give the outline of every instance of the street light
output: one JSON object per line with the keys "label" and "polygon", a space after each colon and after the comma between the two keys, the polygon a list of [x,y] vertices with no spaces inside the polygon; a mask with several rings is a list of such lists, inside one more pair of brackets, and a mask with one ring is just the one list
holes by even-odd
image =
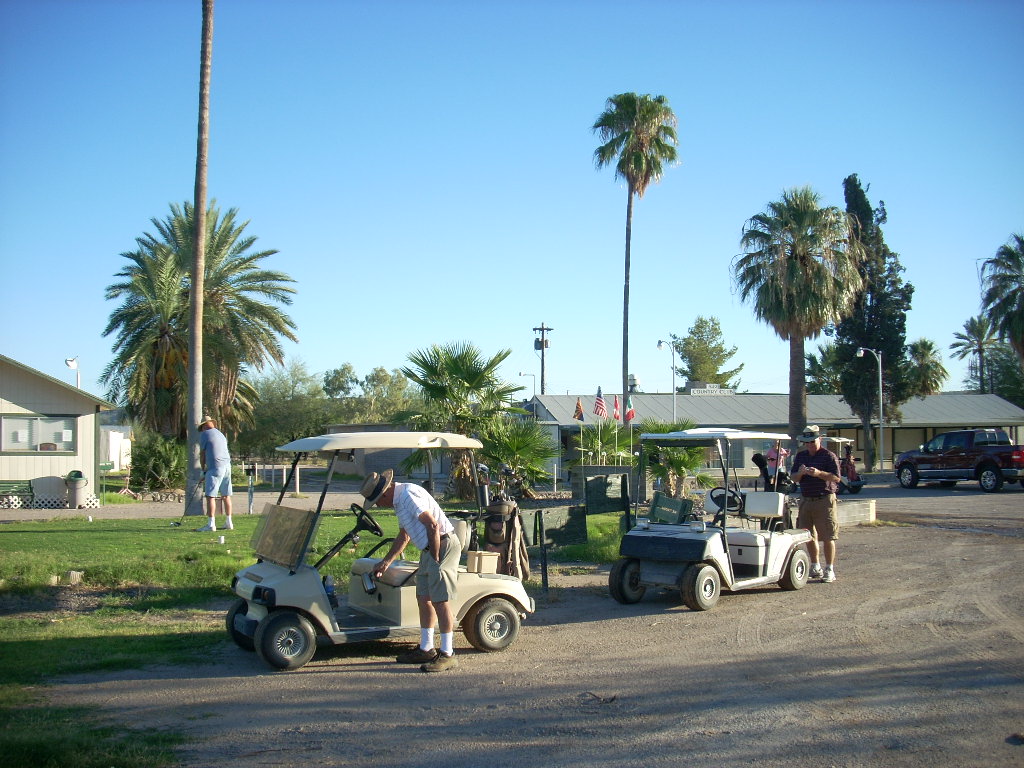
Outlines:
{"label": "street light", "polygon": [[876,359],[878,367],[879,412],[879,470],[881,471],[883,467],[884,457],[884,425],[883,402],[882,377],[882,363],[881,352],[870,348],[858,347],[855,357],[862,358],[865,352],[870,352]]}
{"label": "street light", "polygon": [[662,349],[664,345],[668,345],[672,354],[672,393],[673,415],[673,423],[677,423],[676,394],[676,375],[675,352],[674,344],[660,340],[657,343],[657,348]]}
{"label": "street light", "polygon": [[534,398],[536,395],[536,375],[531,373],[519,372],[520,377],[528,376],[532,378],[533,382],[533,392]]}
{"label": "street light", "polygon": [[78,364],[78,356],[73,357],[65,359],[65,364],[70,368],[76,371],[76,387],[81,390],[80,377],[80,372]]}

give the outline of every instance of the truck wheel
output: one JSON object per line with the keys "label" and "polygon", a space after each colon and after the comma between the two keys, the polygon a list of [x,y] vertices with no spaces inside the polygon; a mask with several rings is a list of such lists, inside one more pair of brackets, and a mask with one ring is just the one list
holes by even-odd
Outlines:
{"label": "truck wheel", "polygon": [[242,649],[251,652],[255,652],[255,646],[253,637],[244,634],[236,630],[234,626],[235,617],[240,614],[245,615],[248,609],[248,604],[245,599],[239,598],[231,607],[227,613],[225,622],[228,633],[232,640]]}
{"label": "truck wheel", "polygon": [[779,582],[780,587],[785,590],[797,590],[806,585],[809,575],[810,559],[805,547],[801,546],[795,549]]}
{"label": "truck wheel", "polygon": [[278,611],[269,615],[258,625],[255,635],[254,642],[257,653],[270,666],[283,670],[292,670],[300,668],[312,658],[316,649],[316,635],[313,626],[305,617],[290,611]]}
{"label": "truck wheel", "polygon": [[680,589],[684,604],[692,610],[697,611],[711,610],[720,598],[721,587],[719,574],[713,566],[698,563],[689,566],[680,578]]}
{"label": "truck wheel", "polygon": [[507,600],[500,598],[490,598],[479,603],[470,610],[462,621],[463,632],[468,642],[478,650],[486,652],[501,651],[510,645],[517,637],[520,627],[520,616],[515,607]]}
{"label": "truck wheel", "polygon": [[632,604],[641,600],[647,588],[640,583],[640,562],[635,559],[620,559],[613,566],[609,575],[609,590],[613,598],[621,604]]}
{"label": "truck wheel", "polygon": [[978,475],[978,480],[982,490],[989,493],[999,491],[1002,487],[1004,482],[1003,477],[998,467],[990,464],[986,464],[979,468]]}
{"label": "truck wheel", "polygon": [[917,470],[913,465],[905,464],[898,469],[897,475],[900,485],[904,488],[915,488],[918,484],[919,478]]}

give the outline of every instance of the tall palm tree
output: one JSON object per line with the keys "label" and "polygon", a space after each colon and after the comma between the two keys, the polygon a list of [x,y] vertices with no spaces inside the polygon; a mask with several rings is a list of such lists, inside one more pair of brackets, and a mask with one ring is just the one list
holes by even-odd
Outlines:
{"label": "tall palm tree", "polygon": [[942,362],[938,349],[933,341],[926,338],[921,338],[909,344],[907,349],[909,361],[909,376],[912,386],[916,390],[917,396],[922,397],[939,392],[943,384],[948,378],[948,373]]}
{"label": "tall palm tree", "polygon": [[987,260],[983,266],[985,289],[983,300],[984,309],[988,312],[999,334],[1011,345],[1021,362],[1024,363],[1024,234],[1014,234],[1009,241],[998,249],[994,258]]}
{"label": "tall palm tree", "polygon": [[[112,387],[107,394],[162,434],[184,438],[187,434],[188,391],[187,380],[189,313],[194,222],[194,208],[186,202],[183,207],[171,204],[171,215],[164,220],[152,219],[157,233],[138,237],[136,251],[122,254],[130,263],[115,276],[124,280],[107,287],[107,299],[123,299],[121,306],[112,313],[104,335],[116,333],[115,357],[101,378]],[[277,251],[248,252],[257,238],[243,235],[248,222],[237,223],[234,208],[222,218],[214,202],[207,210],[203,336],[204,401],[208,410],[232,431],[250,420],[254,391],[239,380],[245,370],[261,370],[268,362],[283,363],[279,336],[295,341],[293,321],[274,304],[291,304],[292,279],[282,272],[263,269],[259,263]],[[181,371],[161,359],[168,350],[179,350]],[[152,403],[142,399],[147,388],[162,395]],[[151,371],[165,371],[165,378],[149,380]],[[162,345],[152,343],[159,332]],[[162,409],[160,414],[152,414],[152,408]]]}
{"label": "tall palm tree", "polygon": [[620,93],[606,100],[606,108],[594,123],[593,129],[603,143],[594,152],[595,163],[599,169],[615,162],[615,177],[626,180],[627,190],[623,300],[622,394],[628,393],[628,345],[631,245],[631,233],[634,197],[642,198],[649,185],[661,178],[665,164],[675,162],[677,157],[676,117],[664,96],[638,95],[634,93]]}
{"label": "tall palm tree", "polygon": [[977,367],[979,386],[979,393],[984,393],[986,385],[986,357],[988,353],[998,342],[998,337],[989,317],[984,315],[978,315],[967,320],[963,325],[963,332],[954,333],[955,342],[949,346],[955,358],[961,360],[969,356],[977,362]]}
{"label": "tall palm tree", "polygon": [[854,225],[849,215],[835,207],[821,207],[819,197],[809,186],[784,191],[781,200],[769,203],[767,209],[746,222],[741,239],[744,252],[734,260],[734,275],[743,301],[752,300],[755,315],[768,324],[790,345],[789,430],[791,435],[797,435],[806,424],[805,338],[814,338],[828,325],[837,323],[850,312],[864,281],[858,268],[863,256],[863,249],[854,234]]}

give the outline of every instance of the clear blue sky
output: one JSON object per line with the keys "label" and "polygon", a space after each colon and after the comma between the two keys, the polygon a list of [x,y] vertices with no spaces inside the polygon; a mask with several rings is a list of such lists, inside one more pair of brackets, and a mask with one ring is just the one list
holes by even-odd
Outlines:
{"label": "clear blue sky", "polygon": [[[810,184],[828,204],[843,206],[842,179],[857,172],[875,205],[884,200],[890,218],[883,232],[916,289],[907,340],[928,336],[947,354],[948,390],[960,388],[966,365],[948,357],[953,335],[979,308],[978,267],[1014,232],[1024,231],[1024,48],[1024,4],[1016,0],[805,2],[590,2],[562,0],[503,2],[288,2],[217,0],[213,60],[209,191],[223,208],[236,207],[261,248],[280,251],[267,263],[294,276],[298,293],[290,309],[301,342],[286,349],[316,373],[350,362],[362,376],[375,367],[400,368],[413,350],[468,339],[488,354],[512,349],[502,373],[530,395],[541,374],[532,328],[553,326],[547,358],[548,393],[610,394],[619,388],[625,189],[610,170],[594,169],[592,125],[609,95],[625,91],[666,95],[679,118],[680,161],[637,205],[634,216],[630,367],[647,392],[671,390],[670,353],[656,348],[657,339],[686,334],[698,315],[719,317],[746,390],[787,392],[787,348],[735,295],[730,270],[743,223],[790,187]],[[136,238],[193,195],[201,6],[199,0],[0,0],[0,352],[66,382],[76,380],[63,359],[80,356],[83,388],[102,395],[97,378],[111,357],[112,338],[100,336],[115,305],[103,298]]]}

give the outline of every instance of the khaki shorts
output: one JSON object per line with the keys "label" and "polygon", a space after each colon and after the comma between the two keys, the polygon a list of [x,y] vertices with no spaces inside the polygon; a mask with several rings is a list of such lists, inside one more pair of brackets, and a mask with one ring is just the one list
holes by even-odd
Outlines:
{"label": "khaki shorts", "polygon": [[834,541],[838,539],[839,530],[836,498],[835,494],[827,494],[820,497],[805,497],[801,499],[798,515],[797,527],[810,530],[814,539],[821,541]]}
{"label": "khaki shorts", "polygon": [[457,597],[457,577],[459,560],[461,555],[461,545],[457,536],[453,533],[440,542],[443,554],[440,563],[425,549],[421,553],[416,579],[416,597],[428,597],[432,603],[449,602]]}

